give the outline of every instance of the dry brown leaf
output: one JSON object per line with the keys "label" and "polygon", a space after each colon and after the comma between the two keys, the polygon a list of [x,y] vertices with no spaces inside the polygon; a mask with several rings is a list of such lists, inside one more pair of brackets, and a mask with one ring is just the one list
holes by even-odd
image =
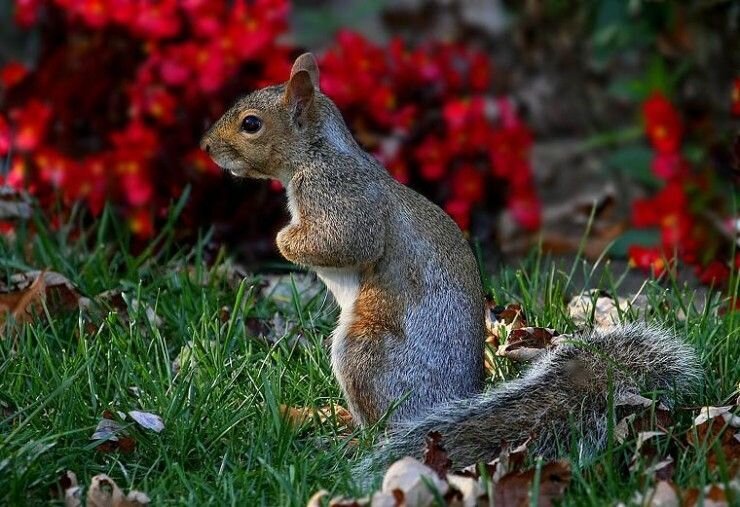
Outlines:
{"label": "dry brown leaf", "polygon": [[[500,506],[524,507],[530,505],[529,497],[536,474],[535,468],[522,472],[512,472],[502,477],[494,486],[494,504]],[[538,506],[547,507],[555,505],[555,501],[562,498],[571,480],[571,471],[570,464],[566,459],[545,464],[541,469],[538,496],[536,500]]]}
{"label": "dry brown leaf", "polygon": [[0,325],[3,325],[9,316],[18,324],[30,322],[34,316],[42,311],[42,302],[44,301],[46,293],[45,291],[46,287],[44,273],[40,273],[30,287],[20,291],[6,294],[0,294]]}
{"label": "dry brown leaf", "polygon": [[575,324],[580,326],[591,325],[598,328],[608,328],[621,323],[621,317],[631,311],[639,316],[644,316],[648,309],[647,297],[640,295],[628,298],[614,297],[597,289],[592,289],[572,298],[567,307],[568,314]]}
{"label": "dry brown leaf", "polygon": [[[687,436],[688,443],[708,453],[707,463],[710,470],[715,470],[722,459],[726,464],[730,476],[740,473],[740,439],[736,434],[740,433],[740,417],[732,412],[738,409],[734,406],[713,407],[708,406],[702,408],[699,414],[694,421],[694,426]],[[722,455],[721,459],[717,454],[717,446]]]}
{"label": "dry brown leaf", "polygon": [[449,487],[446,481],[440,479],[434,470],[415,459],[410,457],[405,457],[390,466],[383,479],[382,492],[398,497],[399,491],[402,495],[403,505],[423,507],[432,505],[435,499],[434,488],[440,496],[444,496],[447,492]]}
{"label": "dry brown leaf", "polygon": [[134,490],[125,495],[115,482],[115,481],[105,474],[100,474],[93,477],[87,495],[87,507],[139,507],[149,505],[150,500],[147,495],[142,492]]}
{"label": "dry brown leaf", "polygon": [[450,469],[452,463],[448,456],[446,451],[442,445],[442,435],[436,431],[432,431],[426,436],[425,443],[425,448],[422,462],[436,472],[441,479],[445,479]]}
{"label": "dry brown leaf", "polygon": [[[702,492],[697,488],[691,488],[684,491],[682,495],[682,505],[685,507],[697,507],[701,504],[704,507],[728,507],[735,504],[740,496],[740,478],[737,477],[729,483],[730,492],[726,491],[724,484],[711,484],[706,486]],[[734,499],[735,503],[731,503]]]}
{"label": "dry brown leaf", "polygon": [[336,422],[342,425],[350,426],[354,423],[350,412],[345,408],[337,404],[327,405],[319,408],[307,407],[292,407],[287,405],[281,404],[279,410],[288,423],[295,427],[300,426],[305,423],[312,420],[316,417],[321,424],[330,419],[335,419]]}
{"label": "dry brown leaf", "polygon": [[538,327],[522,327],[510,331],[505,344],[499,346],[497,350],[497,355],[502,356],[515,361],[529,361],[541,355],[543,352],[557,344],[554,340],[559,334],[553,329]]}
{"label": "dry brown leaf", "polygon": [[[500,478],[509,473],[522,470],[528,454],[528,446],[531,441],[531,437],[524,442],[513,449],[509,446],[505,446],[497,458],[487,464],[486,463],[487,475],[496,483]],[[461,475],[478,479],[480,476],[477,465],[471,465],[456,473]]]}
{"label": "dry brown leaf", "polygon": [[136,447],[136,441],[130,436],[123,434],[123,426],[114,419],[114,415],[109,411],[105,411],[94,432],[90,439],[96,441],[100,441],[100,444],[95,448],[100,452],[106,453],[118,451],[124,454],[128,454],[134,451]]}
{"label": "dry brown leaf", "polygon": [[520,304],[511,304],[507,306],[496,305],[489,301],[487,304],[486,318],[487,342],[496,347],[499,346],[512,330],[519,329],[527,326],[526,318]]}

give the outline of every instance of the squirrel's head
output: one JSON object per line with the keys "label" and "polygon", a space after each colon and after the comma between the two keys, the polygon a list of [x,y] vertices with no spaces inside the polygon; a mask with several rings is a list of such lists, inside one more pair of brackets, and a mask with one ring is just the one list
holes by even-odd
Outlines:
{"label": "squirrel's head", "polygon": [[296,58],[288,81],[284,84],[260,89],[238,100],[208,131],[201,140],[201,148],[206,151],[217,164],[237,176],[257,178],[272,178],[288,181],[295,170],[294,161],[309,149],[316,133],[323,107],[317,103],[329,100],[319,92],[319,73],[316,61],[312,54],[306,53]]}

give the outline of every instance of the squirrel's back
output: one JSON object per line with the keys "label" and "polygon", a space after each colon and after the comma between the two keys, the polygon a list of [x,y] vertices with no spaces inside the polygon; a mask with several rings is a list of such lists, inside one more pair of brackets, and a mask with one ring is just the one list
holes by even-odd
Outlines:
{"label": "squirrel's back", "polygon": [[567,452],[572,442],[578,442],[581,459],[587,459],[606,445],[610,402],[617,405],[631,395],[641,393],[669,406],[695,388],[702,374],[694,350],[663,329],[643,324],[631,324],[574,336],[535,362],[522,377],[470,399],[458,401],[442,406],[426,417],[395,427],[380,448],[360,464],[358,476],[369,475],[385,464],[406,455],[421,457],[425,436],[431,431],[438,431],[454,467],[462,467],[482,461],[487,462],[499,455],[503,445],[516,445],[531,437],[530,452],[549,458]]}

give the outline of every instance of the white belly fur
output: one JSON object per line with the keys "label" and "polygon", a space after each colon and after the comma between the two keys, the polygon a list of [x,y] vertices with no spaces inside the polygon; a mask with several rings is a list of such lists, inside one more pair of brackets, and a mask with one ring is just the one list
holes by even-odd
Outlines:
{"label": "white belly fur", "polygon": [[316,272],[320,279],[322,280],[334,297],[341,310],[337,325],[332,335],[336,346],[346,336],[347,328],[352,324],[354,305],[359,292],[359,275],[354,269],[344,268],[317,268]]}

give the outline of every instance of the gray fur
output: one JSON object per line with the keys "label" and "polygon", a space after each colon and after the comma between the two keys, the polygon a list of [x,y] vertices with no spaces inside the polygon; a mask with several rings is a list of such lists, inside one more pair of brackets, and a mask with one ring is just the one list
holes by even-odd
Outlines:
{"label": "gray fur", "polygon": [[505,444],[516,445],[531,437],[530,454],[553,458],[561,450],[568,450],[573,441],[578,442],[580,458],[586,461],[605,446],[607,435],[608,400],[610,388],[616,404],[624,397],[641,391],[670,406],[679,398],[695,390],[701,378],[701,370],[694,350],[661,328],[640,324],[631,324],[574,337],[536,361],[521,378],[506,383],[478,396],[437,407],[433,414],[419,420],[404,423],[393,428],[380,446],[356,467],[357,477],[371,477],[392,461],[406,455],[421,457],[425,436],[431,431],[439,431],[454,467],[462,467],[479,462],[488,462],[496,458]]}

